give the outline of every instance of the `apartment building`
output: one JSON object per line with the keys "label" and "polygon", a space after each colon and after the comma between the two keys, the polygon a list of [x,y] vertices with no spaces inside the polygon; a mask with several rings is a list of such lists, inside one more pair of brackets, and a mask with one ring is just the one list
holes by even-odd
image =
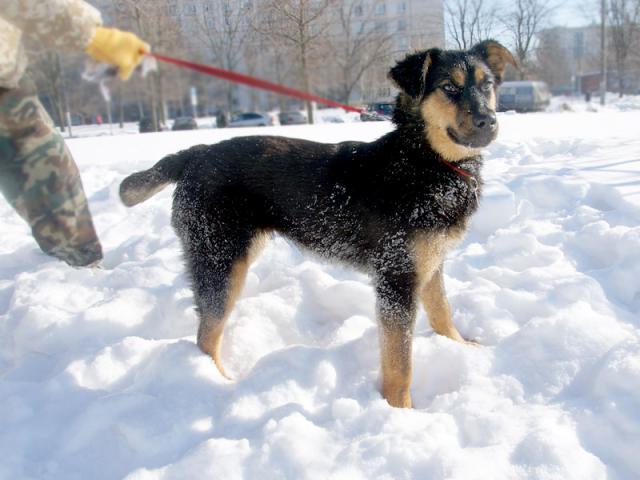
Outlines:
{"label": "apartment building", "polygon": [[538,48],[538,60],[541,66],[544,78],[553,90],[557,93],[581,93],[581,84],[580,80],[583,76],[599,74],[600,70],[600,61],[601,41],[600,28],[597,24],[581,27],[554,27],[540,31],[540,40]]}
{"label": "apartment building", "polygon": [[[580,27],[556,27],[543,30],[540,34],[540,41],[538,49],[538,61],[541,67],[541,75],[555,93],[574,94],[596,93],[600,85],[601,32],[599,24]],[[640,67],[636,58],[630,54],[625,70],[621,76],[618,72],[611,37],[608,35],[606,44],[607,52],[607,90],[617,92],[622,88],[624,93],[640,93]],[[631,51],[637,51],[640,45],[631,46]]]}

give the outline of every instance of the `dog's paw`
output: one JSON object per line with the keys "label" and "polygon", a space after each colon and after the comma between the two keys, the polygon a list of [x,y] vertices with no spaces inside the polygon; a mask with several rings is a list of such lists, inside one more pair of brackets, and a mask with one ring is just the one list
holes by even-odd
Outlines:
{"label": "dog's paw", "polygon": [[479,348],[480,347],[482,347],[482,344],[476,340],[463,338],[463,343],[466,345]]}
{"label": "dog's paw", "polygon": [[410,394],[408,390],[393,388],[386,388],[383,386],[382,392],[382,396],[386,399],[390,406],[397,408],[412,408],[412,402]]}
{"label": "dog's paw", "polygon": [[395,408],[412,408],[412,402],[410,397],[409,397],[405,399],[396,399],[392,400],[388,398],[386,399],[390,406],[391,406]]}
{"label": "dog's paw", "polygon": [[222,377],[226,379],[226,380],[233,381],[234,379],[233,377],[229,375],[219,361],[216,361],[214,358],[214,362],[218,370]]}

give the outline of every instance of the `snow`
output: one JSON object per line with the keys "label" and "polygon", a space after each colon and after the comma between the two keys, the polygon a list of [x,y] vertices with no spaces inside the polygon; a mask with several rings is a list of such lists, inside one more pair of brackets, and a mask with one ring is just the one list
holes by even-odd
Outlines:
{"label": "snow", "polygon": [[41,254],[23,222],[4,201],[0,205],[3,240],[0,244],[0,452],[0,479],[180,479],[184,478],[345,479],[631,479],[640,477],[640,126],[640,110],[622,107],[562,109],[536,114],[500,114],[501,134],[486,153],[484,198],[465,241],[449,255],[444,271],[454,319],[462,334],[480,342],[478,347],[462,345],[433,334],[423,312],[419,314],[414,342],[413,410],[391,409],[377,391],[379,364],[373,293],[367,277],[339,266],[319,262],[276,236],[250,271],[245,288],[227,326],[221,357],[233,381],[224,378],[194,344],[197,320],[176,237],[169,224],[171,187],[131,210],[120,205],[117,195],[119,181],[132,171],[150,166],[165,154],[193,145],[248,134],[279,134],[327,142],[374,139],[392,127],[386,122],[132,134],[71,139],[68,143],[77,160],[106,255],[103,269],[72,269]]}

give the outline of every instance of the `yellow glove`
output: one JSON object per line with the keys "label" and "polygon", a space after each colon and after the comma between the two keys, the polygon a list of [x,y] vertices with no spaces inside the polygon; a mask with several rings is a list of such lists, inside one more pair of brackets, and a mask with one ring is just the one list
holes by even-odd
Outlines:
{"label": "yellow glove", "polygon": [[118,66],[118,75],[123,80],[127,80],[131,75],[136,66],[142,61],[144,54],[150,51],[149,45],[138,38],[135,34],[112,28],[97,27],[94,35],[85,52],[99,62],[105,63]]}

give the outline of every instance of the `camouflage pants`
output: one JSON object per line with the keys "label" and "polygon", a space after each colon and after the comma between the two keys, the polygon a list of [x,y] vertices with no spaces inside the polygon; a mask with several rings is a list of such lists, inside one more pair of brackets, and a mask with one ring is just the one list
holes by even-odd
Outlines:
{"label": "camouflage pants", "polygon": [[37,97],[34,84],[25,75],[16,89],[0,89],[0,190],[11,205],[30,225],[33,235],[43,252],[58,258],[73,266],[82,266],[94,263],[102,258],[102,249],[94,228],[78,169],[60,135]]}

